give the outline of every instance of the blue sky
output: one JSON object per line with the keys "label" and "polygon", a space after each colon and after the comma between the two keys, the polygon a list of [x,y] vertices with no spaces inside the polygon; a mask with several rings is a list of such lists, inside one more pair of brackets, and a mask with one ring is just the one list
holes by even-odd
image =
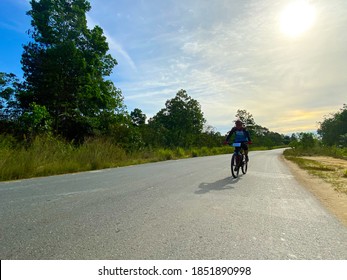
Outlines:
{"label": "blue sky", "polygon": [[[253,114],[256,123],[278,132],[286,134],[303,131],[315,131],[326,115],[338,111],[347,101],[347,16],[347,0],[339,0],[164,0],[91,0],[92,9],[87,16],[89,28],[96,24],[102,27],[109,43],[111,55],[119,61],[111,77],[115,85],[122,90],[128,112],[139,107],[149,118],[165,107],[165,101],[174,97],[180,89],[185,89],[190,96],[199,101],[208,124],[222,133],[227,132],[233,124],[237,109],[245,109]],[[20,61],[23,44],[30,40],[26,32],[30,27],[30,19],[25,13],[30,9],[29,0],[0,0],[0,72],[12,72],[22,77]],[[284,16],[294,4],[295,15]],[[310,23],[304,21],[312,17]]]}

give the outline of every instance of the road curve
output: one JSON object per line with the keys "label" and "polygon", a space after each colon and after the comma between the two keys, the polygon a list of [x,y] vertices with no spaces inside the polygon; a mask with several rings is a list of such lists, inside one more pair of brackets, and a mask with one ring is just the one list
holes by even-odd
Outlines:
{"label": "road curve", "polygon": [[307,191],[296,180],[280,157],[282,150],[250,152],[249,172],[235,180],[230,177],[230,155],[214,156],[162,162],[98,171],[0,183],[0,259],[192,259],[264,259],[347,259],[347,229],[333,216]]}

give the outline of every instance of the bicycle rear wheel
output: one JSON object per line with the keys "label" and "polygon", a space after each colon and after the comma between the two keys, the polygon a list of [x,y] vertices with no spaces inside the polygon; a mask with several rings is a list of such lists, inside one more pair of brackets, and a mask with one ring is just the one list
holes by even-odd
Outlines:
{"label": "bicycle rear wheel", "polygon": [[231,173],[234,178],[237,178],[239,173],[239,166],[237,162],[237,156],[234,154],[233,153],[231,160]]}

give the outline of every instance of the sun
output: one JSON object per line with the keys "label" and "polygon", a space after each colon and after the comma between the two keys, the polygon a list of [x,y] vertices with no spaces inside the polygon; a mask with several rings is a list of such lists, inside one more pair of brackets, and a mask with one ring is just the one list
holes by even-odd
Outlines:
{"label": "sun", "polygon": [[316,12],[314,6],[307,1],[303,0],[298,0],[291,3],[286,6],[282,12],[280,18],[280,27],[282,32],[286,35],[290,37],[298,37],[310,29],[313,25],[315,21],[316,16]]}

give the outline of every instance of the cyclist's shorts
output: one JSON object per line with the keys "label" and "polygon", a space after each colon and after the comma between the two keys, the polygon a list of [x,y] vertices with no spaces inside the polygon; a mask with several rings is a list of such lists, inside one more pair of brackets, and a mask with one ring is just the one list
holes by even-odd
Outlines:
{"label": "cyclist's shorts", "polygon": [[241,144],[241,148],[244,150],[248,150],[248,147],[247,142],[242,142]]}

